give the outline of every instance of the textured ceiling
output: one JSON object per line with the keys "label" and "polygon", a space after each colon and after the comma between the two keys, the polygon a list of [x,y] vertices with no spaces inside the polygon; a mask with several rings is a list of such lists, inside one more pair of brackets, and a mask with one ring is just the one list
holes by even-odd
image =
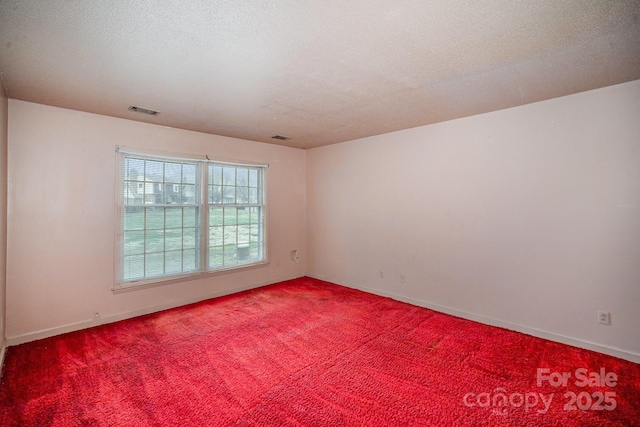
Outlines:
{"label": "textured ceiling", "polygon": [[[0,68],[8,98],[23,100],[198,131],[303,148],[310,148],[510,107],[629,81],[640,79],[640,1],[590,0],[431,0],[334,0],[160,1],[0,0]],[[127,110],[130,104],[160,111],[157,117],[144,116]],[[290,136],[288,142],[271,139],[275,134]]]}

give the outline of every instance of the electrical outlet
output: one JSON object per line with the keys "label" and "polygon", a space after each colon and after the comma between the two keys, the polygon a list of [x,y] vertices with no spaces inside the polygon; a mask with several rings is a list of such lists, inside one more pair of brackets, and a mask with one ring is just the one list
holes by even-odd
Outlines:
{"label": "electrical outlet", "polygon": [[379,278],[382,278],[380,279],[384,278],[384,273],[383,271],[379,271]]}
{"label": "electrical outlet", "polygon": [[291,260],[295,262],[298,262],[299,258],[299,254],[297,249],[293,249],[295,250],[291,250],[290,255]]}
{"label": "electrical outlet", "polygon": [[598,311],[598,323],[606,325],[611,325],[611,316],[610,312],[600,311]]}
{"label": "electrical outlet", "polygon": [[400,277],[400,283],[406,283],[406,276],[403,274],[401,274]]}

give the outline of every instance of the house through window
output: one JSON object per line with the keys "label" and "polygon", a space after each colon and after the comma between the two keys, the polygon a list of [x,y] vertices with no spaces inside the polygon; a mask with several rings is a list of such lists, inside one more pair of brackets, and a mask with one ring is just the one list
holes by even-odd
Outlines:
{"label": "house through window", "polygon": [[209,161],[159,157],[127,153],[120,151],[120,165],[119,229],[117,241],[117,287],[133,286],[180,276],[204,273],[264,263],[266,259],[264,224],[265,213],[264,184],[265,166],[220,163]]}

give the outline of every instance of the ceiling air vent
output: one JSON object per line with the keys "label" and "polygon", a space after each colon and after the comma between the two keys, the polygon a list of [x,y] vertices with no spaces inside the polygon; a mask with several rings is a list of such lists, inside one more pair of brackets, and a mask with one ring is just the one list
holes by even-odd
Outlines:
{"label": "ceiling air vent", "polygon": [[283,140],[281,141],[286,141],[292,139],[289,137],[284,136],[280,135],[276,135],[271,137],[273,138],[271,139]]}
{"label": "ceiling air vent", "polygon": [[156,116],[160,113],[159,112],[154,110],[144,108],[135,106],[131,106],[127,109],[130,111],[149,115]]}

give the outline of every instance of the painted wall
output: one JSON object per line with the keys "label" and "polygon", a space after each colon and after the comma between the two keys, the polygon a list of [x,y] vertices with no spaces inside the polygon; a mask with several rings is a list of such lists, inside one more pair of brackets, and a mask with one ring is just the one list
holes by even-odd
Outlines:
{"label": "painted wall", "polygon": [[6,320],[5,316],[6,308],[6,254],[7,243],[6,239],[7,221],[7,153],[8,109],[8,101],[4,93],[4,89],[0,87],[0,371],[1,369],[5,345],[5,330]]}
{"label": "painted wall", "polygon": [[[301,276],[305,273],[304,255],[305,235],[305,152],[301,150],[175,129],[13,100],[9,100],[8,165],[8,184],[7,336],[11,344],[120,319],[269,283]],[[270,164],[267,174],[269,264],[265,266],[115,295],[111,290],[114,279],[114,240],[116,145],[134,148],[207,155],[211,158]],[[291,249],[301,249],[300,261],[296,263],[288,259]]]}
{"label": "painted wall", "polygon": [[[494,324],[640,361],[640,150],[640,80],[629,83],[519,107],[310,150],[307,154],[307,226],[308,274],[484,322]],[[597,324],[597,310],[612,312],[612,326]]]}

